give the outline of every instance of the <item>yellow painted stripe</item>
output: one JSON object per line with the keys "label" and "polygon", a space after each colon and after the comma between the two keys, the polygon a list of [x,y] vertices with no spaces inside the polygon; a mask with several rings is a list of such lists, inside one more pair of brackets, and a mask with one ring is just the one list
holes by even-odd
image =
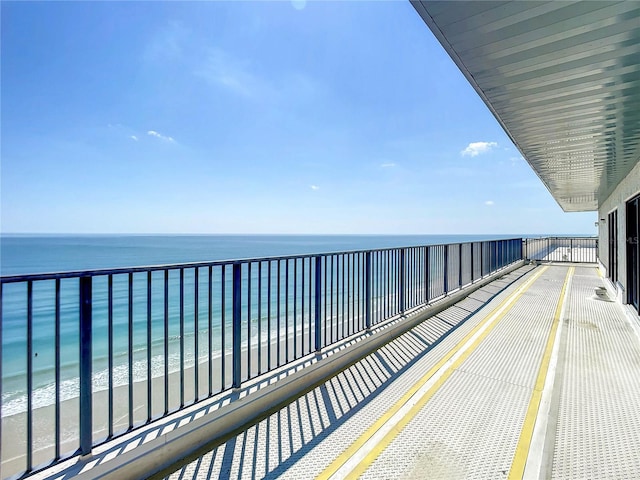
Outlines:
{"label": "yellow painted stripe", "polygon": [[531,443],[534,428],[537,417],[542,396],[543,389],[545,384],[554,343],[565,298],[567,288],[569,281],[575,270],[575,267],[570,267],[567,272],[555,312],[553,322],[546,345],[536,381],[525,417],[524,422],[514,456],[508,479],[511,480],[522,479]]}
{"label": "yellow painted stripe", "polygon": [[[439,370],[486,324],[496,320],[495,316],[499,310],[511,302],[514,303],[549,267],[545,266],[537,272],[513,293],[499,304],[488,316],[486,320],[475,327],[433,367],[420,379],[386,412],[381,416],[352,444],[341,454],[322,472],[316,478],[320,480],[327,480],[333,475],[394,415],[398,412],[423,385]],[[444,382],[443,378],[434,384],[425,396],[431,397]],[[478,339],[468,350],[470,354],[482,339]],[[400,431],[398,425],[390,433],[394,432],[393,437]],[[457,360],[448,370],[453,371],[458,364]],[[371,458],[364,469],[377,457],[379,451],[375,457]],[[507,310],[501,314],[500,318],[506,314]],[[387,441],[386,436],[381,443]],[[417,406],[413,406],[412,412]],[[370,455],[364,459],[369,459]],[[360,467],[355,469],[359,471]]]}

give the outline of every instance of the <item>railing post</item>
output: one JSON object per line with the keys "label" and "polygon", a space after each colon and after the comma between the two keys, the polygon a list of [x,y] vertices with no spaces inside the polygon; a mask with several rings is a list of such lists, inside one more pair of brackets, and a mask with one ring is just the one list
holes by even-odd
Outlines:
{"label": "railing post", "polygon": [[232,314],[232,337],[233,341],[232,346],[232,388],[239,388],[241,384],[241,375],[242,371],[241,366],[241,290],[241,279],[242,263],[234,263],[233,267]]}
{"label": "railing post", "polygon": [[399,276],[400,274],[399,285],[399,308],[401,315],[404,315],[405,309],[405,250],[403,247],[400,251],[400,269]]}
{"label": "railing post", "polygon": [[80,443],[80,454],[85,455],[90,454],[93,441],[92,422],[92,277],[88,276],[84,276],[79,278],[79,298],[80,302],[79,321],[80,362],[79,369],[79,387],[80,427],[79,431]]}
{"label": "railing post", "polygon": [[483,278],[484,276],[484,241],[481,241],[480,244],[480,278]]}
{"label": "railing post", "polygon": [[448,292],[448,245],[444,245],[444,264],[443,273],[444,291],[445,296]]}
{"label": "railing post", "polygon": [[364,280],[365,296],[365,325],[367,330],[370,330],[372,325],[371,317],[372,295],[371,267],[371,252],[367,251],[365,254],[365,276]]}
{"label": "railing post", "polygon": [[315,351],[320,353],[322,346],[321,316],[322,292],[322,256],[315,256],[315,313],[314,317],[315,323]]}

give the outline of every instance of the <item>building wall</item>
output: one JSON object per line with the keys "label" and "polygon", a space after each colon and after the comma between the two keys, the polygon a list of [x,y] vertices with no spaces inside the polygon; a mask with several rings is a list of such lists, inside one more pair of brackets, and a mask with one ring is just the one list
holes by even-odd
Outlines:
{"label": "building wall", "polygon": [[626,286],[627,280],[626,257],[626,202],[640,193],[640,161],[639,161],[632,170],[605,201],[601,203],[598,211],[599,251],[599,259],[604,268],[608,270],[609,241],[608,234],[608,214],[615,209],[618,208],[618,287],[619,291],[618,298],[624,303],[626,303]]}

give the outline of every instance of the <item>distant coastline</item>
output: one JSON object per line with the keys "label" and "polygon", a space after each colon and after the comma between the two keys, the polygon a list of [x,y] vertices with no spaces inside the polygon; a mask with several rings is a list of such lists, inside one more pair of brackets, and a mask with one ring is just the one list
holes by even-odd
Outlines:
{"label": "distant coastline", "polygon": [[311,235],[303,234],[78,234],[43,234],[9,233],[0,235],[0,275],[8,275],[153,265],[303,254],[312,254],[384,248],[391,248],[511,238],[548,236],[533,234],[450,234],[403,234],[397,235],[351,234],[344,235],[330,234]]}

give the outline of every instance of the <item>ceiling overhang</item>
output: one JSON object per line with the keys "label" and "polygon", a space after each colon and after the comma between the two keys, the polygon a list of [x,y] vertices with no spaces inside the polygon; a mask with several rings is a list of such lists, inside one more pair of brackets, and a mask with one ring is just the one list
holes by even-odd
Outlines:
{"label": "ceiling overhang", "polygon": [[566,211],[595,211],[640,160],[640,1],[548,1],[412,1],[413,6],[487,105],[511,139],[559,204]]}

